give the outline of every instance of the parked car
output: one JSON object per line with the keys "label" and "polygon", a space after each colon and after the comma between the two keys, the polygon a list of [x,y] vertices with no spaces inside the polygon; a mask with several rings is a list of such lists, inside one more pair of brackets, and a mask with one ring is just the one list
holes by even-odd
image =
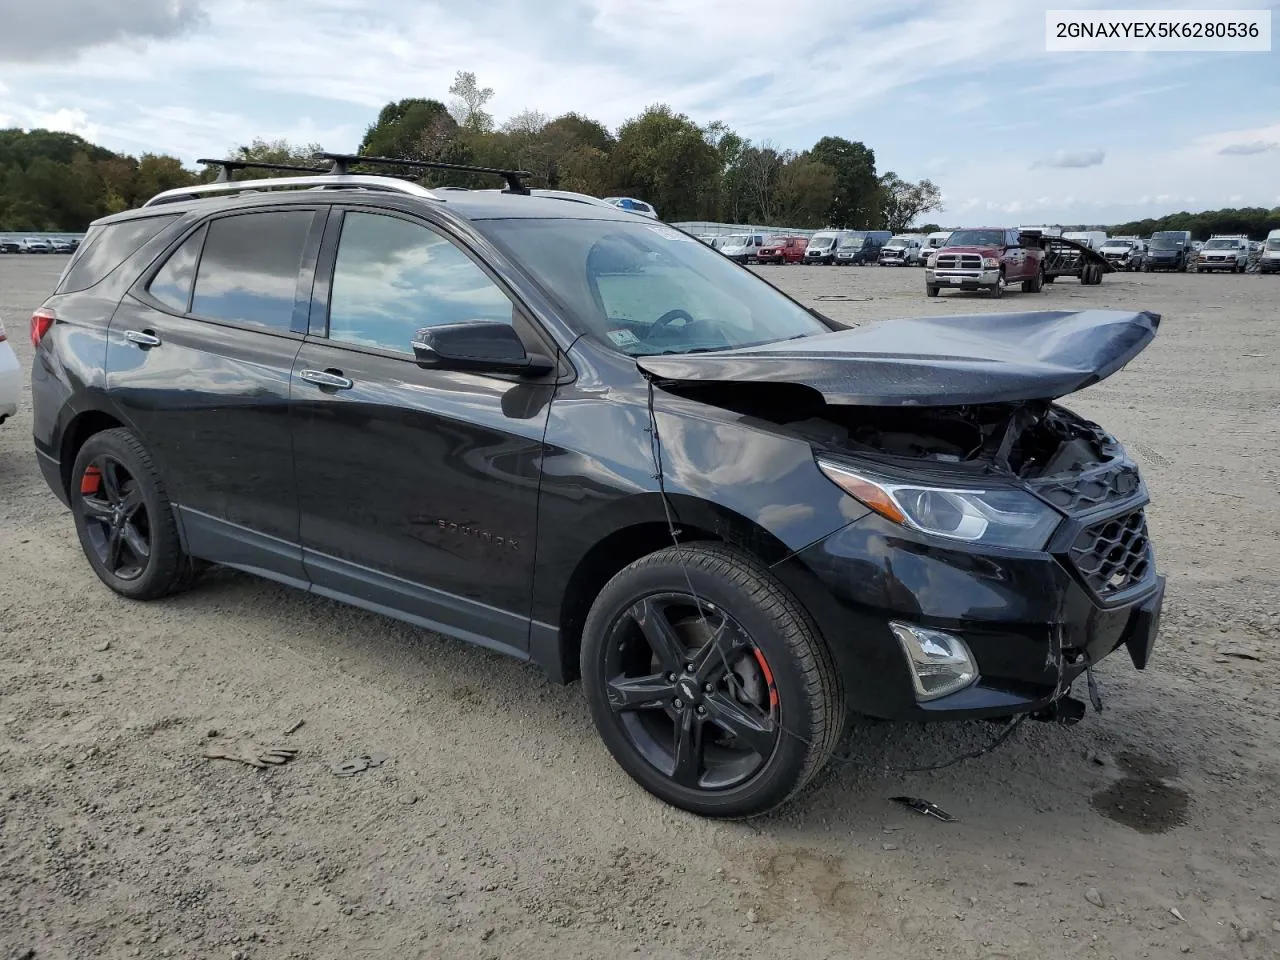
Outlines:
{"label": "parked car", "polygon": [[53,252],[53,247],[48,239],[37,237],[28,237],[23,240],[24,252],[31,254],[49,254]]}
{"label": "parked car", "polygon": [[16,413],[22,389],[22,380],[19,363],[13,350],[7,339],[7,334],[2,317],[0,317],[0,425]]}
{"label": "parked car", "polygon": [[64,238],[54,238],[49,241],[52,252],[66,254],[73,253],[77,247],[70,239]]}
{"label": "parked car", "polygon": [[774,263],[778,264],[795,263],[803,261],[807,244],[807,238],[799,236],[777,236],[767,238],[765,244],[757,253],[756,260],[760,263]]}
{"label": "parked car", "polygon": [[1138,237],[1114,237],[1106,240],[1099,249],[1099,253],[1117,270],[1135,271],[1141,269],[1144,261],[1145,249],[1144,242]]}
{"label": "parked car", "polygon": [[957,230],[952,233],[946,246],[935,254],[931,264],[925,267],[925,283],[927,295],[935,298],[943,287],[970,291],[985,290],[995,297],[1002,296],[1005,286],[1020,282],[1023,292],[1040,292],[1044,283],[1044,250],[1038,246],[1022,246],[1018,228],[979,228]]}
{"label": "parked car", "polygon": [[834,262],[843,266],[872,264],[878,261],[882,247],[893,235],[888,231],[876,231],[856,230],[842,232],[836,245]]}
{"label": "parked car", "polygon": [[1190,231],[1158,231],[1153,233],[1148,242],[1147,254],[1144,260],[1143,268],[1145,272],[1163,270],[1184,271],[1192,262],[1196,248],[1193,244]]}
{"label": "parked car", "polygon": [[1259,261],[1259,273],[1280,273],[1280,228],[1269,232],[1264,242]]}
{"label": "parked car", "polygon": [[1143,519],[1148,492],[1124,448],[1101,428],[1053,401],[1119,371],[1155,337],[1159,316],[1102,310],[905,319],[845,330],[683,234],[619,211],[537,195],[431,191],[407,180],[363,174],[217,182],[163,192],[138,210],[104,218],[31,321],[33,430],[39,466],[53,493],[67,505],[90,570],[114,592],[141,601],[189,588],[205,563],[224,564],[539,664],[558,682],[581,676],[588,709],[609,751],[640,785],[671,804],[714,818],[758,815],[796,794],[830,758],[850,713],[907,721],[1021,717],[1072,722],[1084,714],[1070,687],[1086,669],[1120,648],[1142,669],[1153,649],[1164,589]]}
{"label": "parked car", "polygon": [[22,241],[16,238],[0,238],[0,254],[19,254],[25,252],[24,245]]}
{"label": "parked car", "polygon": [[745,264],[757,262],[760,253],[766,244],[766,235],[761,233],[753,233],[744,235],[732,235],[720,246],[720,252],[729,259]]}
{"label": "parked car", "polygon": [[1214,236],[1207,241],[1195,260],[1194,271],[1198,273],[1222,270],[1245,273],[1248,262],[1248,239],[1243,236]]}
{"label": "parked car", "polygon": [[652,205],[644,201],[628,197],[606,197],[603,201],[622,209],[652,219],[658,219],[657,211]]}
{"label": "parked car", "polygon": [[1063,239],[1076,242],[1100,252],[1108,238],[1105,231],[1068,231],[1060,234]]}
{"label": "parked car", "polygon": [[913,235],[898,235],[890,238],[881,249],[878,259],[879,266],[910,266],[919,264],[921,260],[921,246],[924,239]]}
{"label": "parked car", "polygon": [[938,231],[929,234],[922,245],[921,252],[921,256],[922,262],[927,263],[929,258],[940,249],[945,246],[950,235],[951,231]]}

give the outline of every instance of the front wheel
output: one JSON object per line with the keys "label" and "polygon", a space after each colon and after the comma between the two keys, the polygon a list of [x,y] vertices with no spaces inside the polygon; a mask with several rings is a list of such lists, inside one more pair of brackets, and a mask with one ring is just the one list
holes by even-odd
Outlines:
{"label": "front wheel", "polygon": [[670,547],[640,559],[616,575],[598,596],[584,625],[581,665],[585,693],[597,729],[613,757],[643,788],[670,804],[704,816],[739,819],[775,809],[805,786],[828,760],[843,725],[846,702],[832,655],[803,607],[770,573],[748,556],[718,545],[693,544]]}
{"label": "front wheel", "polygon": [[991,296],[996,299],[1003,297],[1003,282],[998,280],[993,286],[989,288]]}
{"label": "front wheel", "polygon": [[926,286],[926,292],[928,297],[935,297],[939,296],[940,286],[931,284]]}
{"label": "front wheel", "polygon": [[183,552],[174,513],[161,478],[142,442],[128,429],[115,428],[92,435],[81,448],[72,468],[70,496],[74,521],[84,553],[95,573],[112,590],[131,599],[155,599],[183,589],[194,575],[193,561]]}

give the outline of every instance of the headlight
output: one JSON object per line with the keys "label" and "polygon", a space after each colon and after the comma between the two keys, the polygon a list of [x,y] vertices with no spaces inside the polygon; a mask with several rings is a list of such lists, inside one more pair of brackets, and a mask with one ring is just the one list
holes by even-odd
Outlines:
{"label": "headlight", "polygon": [[987,545],[1028,549],[1042,549],[1060,522],[1058,513],[1023,490],[950,488],[895,482],[858,473],[845,466],[819,458],[818,464],[823,473],[844,491],[887,519],[931,535]]}
{"label": "headlight", "polygon": [[984,269],[998,269],[1000,265],[999,259],[988,257],[983,260]]}

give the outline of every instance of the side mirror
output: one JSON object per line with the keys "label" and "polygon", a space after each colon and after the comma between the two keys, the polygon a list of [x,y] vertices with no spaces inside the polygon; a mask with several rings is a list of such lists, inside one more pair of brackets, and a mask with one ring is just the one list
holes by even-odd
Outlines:
{"label": "side mirror", "polygon": [[529,354],[511,324],[497,321],[471,321],[420,329],[411,343],[418,365],[427,368],[521,374],[531,376],[544,374],[554,369],[553,361],[540,354]]}

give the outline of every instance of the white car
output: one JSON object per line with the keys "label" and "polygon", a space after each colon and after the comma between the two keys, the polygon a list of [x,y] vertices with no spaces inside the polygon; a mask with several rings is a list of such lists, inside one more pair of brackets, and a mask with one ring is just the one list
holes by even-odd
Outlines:
{"label": "white car", "polygon": [[2,318],[0,318],[0,424],[16,413],[22,386],[22,379],[18,360],[11,346],[7,340]]}
{"label": "white car", "polygon": [[652,219],[659,219],[655,208],[647,202],[629,197],[605,197],[605,202],[624,210]]}

